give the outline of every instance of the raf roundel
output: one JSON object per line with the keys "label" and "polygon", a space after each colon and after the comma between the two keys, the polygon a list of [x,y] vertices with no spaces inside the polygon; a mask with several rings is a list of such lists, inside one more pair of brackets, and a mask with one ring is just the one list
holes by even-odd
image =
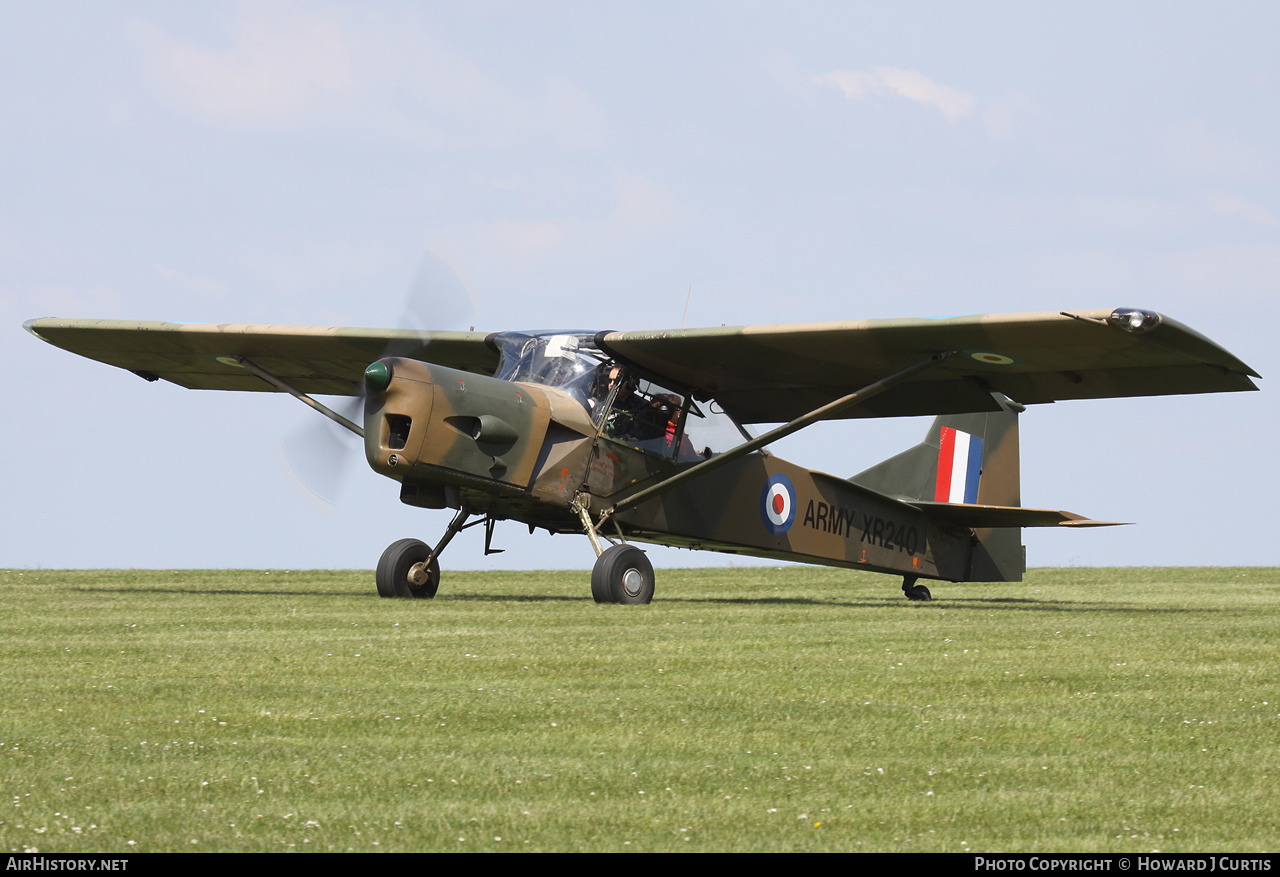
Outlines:
{"label": "raf roundel", "polygon": [[967,350],[962,352],[970,359],[981,364],[992,366],[1023,366],[1024,362],[1016,358],[1000,353],[983,350]]}
{"label": "raf roundel", "polygon": [[796,504],[794,487],[786,475],[776,474],[769,478],[761,495],[761,515],[766,528],[776,535],[785,534],[794,522]]}

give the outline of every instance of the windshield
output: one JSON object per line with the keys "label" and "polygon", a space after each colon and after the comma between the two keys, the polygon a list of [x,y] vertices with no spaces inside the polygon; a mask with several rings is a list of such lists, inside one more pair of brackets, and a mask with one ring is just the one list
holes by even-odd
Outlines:
{"label": "windshield", "polygon": [[504,332],[494,338],[502,356],[495,377],[503,380],[528,382],[555,388],[567,393],[590,410],[593,406],[598,372],[608,363],[608,359],[594,344],[594,333],[586,332],[527,333],[521,332]]}
{"label": "windshield", "polygon": [[494,338],[502,356],[495,376],[501,380],[533,383],[551,387],[569,394],[585,407],[606,437],[642,450],[686,462],[714,457],[751,437],[713,401],[701,404],[631,374],[627,368],[613,361],[595,345],[594,333],[582,331],[555,332],[504,332]]}

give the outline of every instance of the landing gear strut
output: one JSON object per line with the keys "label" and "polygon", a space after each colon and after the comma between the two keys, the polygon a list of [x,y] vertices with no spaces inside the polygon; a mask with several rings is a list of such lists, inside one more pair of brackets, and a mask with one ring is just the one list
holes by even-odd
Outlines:
{"label": "landing gear strut", "polygon": [[596,603],[644,604],[652,602],[655,589],[654,571],[644,551],[625,542],[621,529],[614,521],[621,542],[612,544],[606,550],[601,543],[599,527],[608,515],[602,515],[599,523],[593,523],[588,509],[591,497],[580,493],[571,504],[571,508],[576,512],[597,556],[597,560],[593,568],[591,582],[592,595]]}
{"label": "landing gear strut", "polygon": [[915,584],[919,576],[909,575],[905,575],[903,581],[902,590],[908,599],[914,601],[928,601],[932,599],[930,591],[926,586]]}
{"label": "landing gear strut", "polygon": [[[456,534],[467,527],[466,521],[470,514],[467,510],[460,510],[447,527],[445,534],[433,550],[417,539],[402,539],[389,546],[384,552],[376,568],[376,585],[380,597],[432,598],[437,594],[440,578],[439,555]],[[493,521],[490,516],[481,521],[475,521],[471,524],[486,523],[486,553],[498,553],[490,549]]]}

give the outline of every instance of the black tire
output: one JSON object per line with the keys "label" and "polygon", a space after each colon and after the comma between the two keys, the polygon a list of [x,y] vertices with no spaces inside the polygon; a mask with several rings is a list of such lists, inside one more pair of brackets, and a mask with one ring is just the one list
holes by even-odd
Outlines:
{"label": "black tire", "polygon": [[653,599],[655,588],[655,579],[652,565],[643,551],[629,544],[613,545],[599,557],[592,571],[592,594],[597,603],[647,604]]}
{"label": "black tire", "polygon": [[927,587],[923,585],[915,585],[906,592],[906,596],[913,601],[931,601],[931,593]]}
{"label": "black tire", "polygon": [[598,559],[596,564],[593,568],[591,579],[591,590],[593,599],[597,604],[610,603],[614,602],[612,594],[605,579],[599,574],[600,566],[600,559]]}
{"label": "black tire", "polygon": [[433,558],[428,568],[429,577],[426,585],[416,586],[408,580],[409,570],[416,564],[426,560],[431,550],[425,543],[415,539],[402,539],[392,544],[383,552],[376,569],[376,583],[379,597],[430,598],[436,595],[440,579],[440,570],[438,559]]}

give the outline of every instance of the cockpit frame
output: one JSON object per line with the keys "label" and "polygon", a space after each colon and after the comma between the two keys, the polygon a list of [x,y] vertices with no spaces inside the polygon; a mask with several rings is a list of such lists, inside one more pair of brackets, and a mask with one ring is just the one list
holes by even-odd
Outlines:
{"label": "cockpit frame", "polygon": [[[490,339],[502,357],[494,377],[506,381],[534,383],[564,392],[584,407],[604,438],[671,461],[695,461],[709,458],[751,437],[750,433],[709,400],[699,405],[688,392],[681,392],[659,385],[626,364],[614,359],[597,345],[594,331],[562,331],[501,332]],[[694,442],[684,435],[686,428],[697,424],[700,438]]]}

